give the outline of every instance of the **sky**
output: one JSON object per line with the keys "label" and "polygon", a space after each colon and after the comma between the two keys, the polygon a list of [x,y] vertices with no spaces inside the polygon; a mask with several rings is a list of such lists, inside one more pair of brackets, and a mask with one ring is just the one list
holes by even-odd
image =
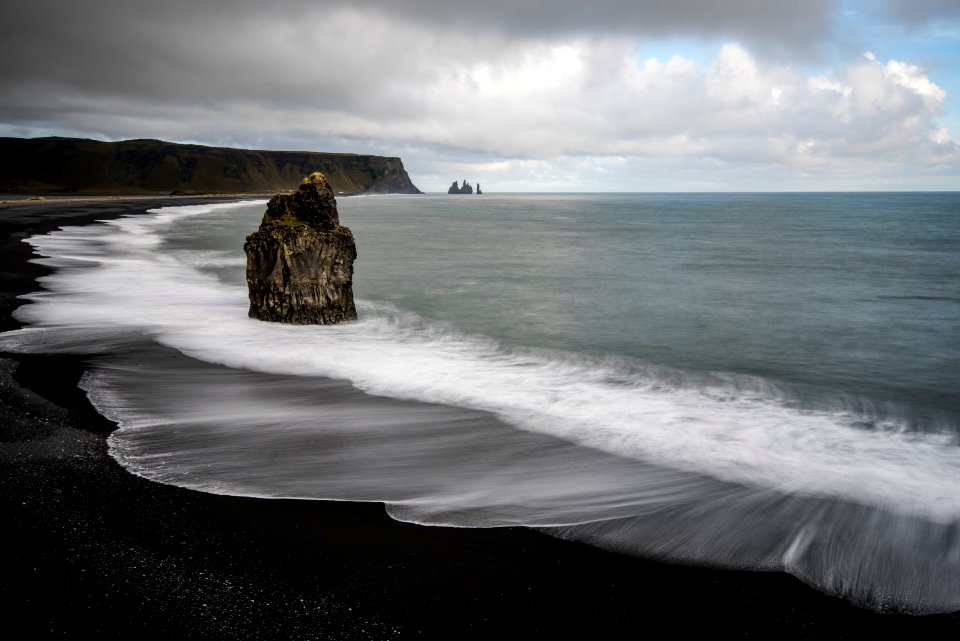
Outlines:
{"label": "sky", "polygon": [[426,192],[444,191],[454,179],[480,183],[485,192],[960,190],[960,0],[487,0],[469,3],[452,0],[83,0],[3,0],[0,11],[0,137],[74,136],[106,140],[145,138],[244,148],[349,152],[401,157],[415,184]]}

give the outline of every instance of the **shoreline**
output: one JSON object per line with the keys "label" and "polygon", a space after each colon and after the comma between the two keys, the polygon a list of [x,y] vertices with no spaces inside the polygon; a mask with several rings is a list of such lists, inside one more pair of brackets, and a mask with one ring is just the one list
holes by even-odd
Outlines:
{"label": "shoreline", "polygon": [[[203,194],[131,195],[127,194],[111,195],[100,194],[82,195],[30,194],[9,194],[0,197],[0,209],[12,206],[29,205],[49,205],[97,203],[152,202],[163,201],[169,206],[197,200],[204,201],[269,199],[278,192],[271,191],[269,192],[207,193]],[[342,198],[365,195],[366,192],[335,192],[335,197]],[[369,194],[372,195],[423,195],[421,194]]]}
{"label": "shoreline", "polygon": [[23,205],[38,205],[115,202],[138,201],[173,201],[171,204],[184,200],[256,199],[270,196],[274,193],[262,192],[264,193],[252,192],[248,193],[222,194],[131,195],[58,195],[8,194],[6,198],[0,198],[0,207]]}
{"label": "shoreline", "polygon": [[[84,369],[83,356],[0,354],[0,474],[7,525],[7,566],[0,581],[0,602],[9,625],[29,638],[71,637],[94,633],[107,638],[491,638],[508,631],[539,635],[648,636],[652,631],[687,634],[722,631],[763,637],[818,638],[956,634],[960,613],[915,617],[864,610],[823,594],[786,574],[697,568],[623,556],[522,528],[460,529],[412,525],[390,520],[381,504],[253,498],[207,494],[148,481],[127,472],[108,455],[105,437],[115,426],[95,412],[76,384]],[[210,197],[103,197],[97,200],[17,201],[0,207],[0,332],[20,326],[10,315],[20,303],[15,296],[39,289],[36,279],[51,270],[28,261],[33,251],[21,239],[65,225],[85,224],[166,205],[258,198],[257,194]]]}

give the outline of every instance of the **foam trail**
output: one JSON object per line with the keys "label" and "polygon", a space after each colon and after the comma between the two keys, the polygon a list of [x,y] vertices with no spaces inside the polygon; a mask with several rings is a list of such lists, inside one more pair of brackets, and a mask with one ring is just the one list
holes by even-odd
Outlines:
{"label": "foam trail", "polygon": [[42,294],[19,315],[37,326],[4,339],[28,342],[37,334],[48,347],[61,340],[110,331],[121,334],[141,332],[200,360],[261,372],[346,379],[367,393],[451,405],[490,412],[522,429],[547,433],[621,456],[707,473],[722,479],[788,491],[832,495],[941,519],[955,519],[960,512],[960,456],[951,435],[918,435],[898,430],[896,424],[868,432],[850,427],[863,418],[855,415],[792,409],[748,390],[687,388],[639,373],[568,355],[508,349],[486,339],[462,335],[382,306],[361,305],[365,320],[348,325],[319,328],[262,323],[246,318],[246,296],[243,287],[228,287],[170,257],[147,252],[139,259],[105,260],[94,275],[88,270],[56,276],[56,305],[43,305],[52,295]]}
{"label": "foam trail", "polygon": [[[114,352],[122,342],[129,354],[105,357],[83,384],[98,408],[122,426],[111,438],[112,453],[130,470],[153,479],[209,491],[263,496],[385,501],[394,517],[416,522],[466,526],[525,525],[550,528],[555,534],[625,551],[725,565],[787,570],[824,589],[869,605],[939,612],[960,608],[958,526],[960,515],[960,452],[952,432],[913,433],[892,413],[866,414],[851,407],[816,408],[798,403],[786,389],[761,379],[685,374],[625,359],[614,362],[569,353],[513,347],[374,302],[360,304],[361,322],[332,327],[282,326],[247,319],[246,288],[216,271],[240,267],[231,256],[208,249],[163,251],[174,221],[202,215],[213,226],[236,214],[252,217],[258,208],[246,204],[164,209],[152,216],[121,219],[105,226],[70,228],[30,240],[59,269],[17,314],[32,326],[0,336],[0,350]],[[175,359],[160,344],[202,361]]]}
{"label": "foam trail", "polygon": [[514,429],[485,412],[364,395],[346,382],[311,377],[263,374],[205,364],[156,347],[103,359],[82,384],[96,405],[123,427],[111,437],[112,453],[124,466],[148,478],[210,492],[267,497],[383,501],[396,519],[425,524],[472,527],[518,525],[544,528],[551,534],[627,553],[731,567],[788,571],[825,590],[871,606],[922,612],[956,610],[960,571],[957,523],[936,521],[849,501],[789,493],[734,483],[583,447],[557,437]]}

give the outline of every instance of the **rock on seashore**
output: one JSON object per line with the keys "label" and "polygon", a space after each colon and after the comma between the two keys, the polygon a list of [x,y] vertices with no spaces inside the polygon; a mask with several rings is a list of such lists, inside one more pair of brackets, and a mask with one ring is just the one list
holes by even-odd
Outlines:
{"label": "rock on seashore", "polygon": [[353,262],[357,255],[352,232],[340,224],[334,194],[324,174],[315,172],[303,180],[295,192],[274,195],[269,201],[259,229],[247,237],[244,247],[247,258],[246,276],[250,303],[249,316],[261,320],[300,324],[332,324],[357,318],[352,289]]}

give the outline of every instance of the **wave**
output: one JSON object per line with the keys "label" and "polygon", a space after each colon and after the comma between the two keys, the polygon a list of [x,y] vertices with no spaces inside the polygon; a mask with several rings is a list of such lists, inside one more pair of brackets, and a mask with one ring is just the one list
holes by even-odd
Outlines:
{"label": "wave", "polygon": [[[189,216],[228,217],[240,204],[169,208],[92,227],[69,228],[30,240],[47,264],[60,268],[16,315],[31,326],[0,336],[2,350],[103,352],[104,356],[83,383],[98,409],[121,425],[111,439],[112,453],[130,470],[153,479],[209,491],[262,496],[384,501],[393,517],[415,522],[460,526],[526,525],[621,551],[723,565],[786,570],[821,588],[870,606],[942,612],[960,607],[960,453],[953,430],[916,433],[896,412],[862,399],[818,405],[803,402],[793,390],[770,381],[727,374],[682,372],[624,358],[608,359],[507,345],[374,301],[360,301],[360,322],[328,327],[278,325],[248,319],[246,287],[220,279],[208,269],[236,265],[231,255],[207,249],[162,251],[174,222]],[[177,361],[161,345],[199,361]]]}

